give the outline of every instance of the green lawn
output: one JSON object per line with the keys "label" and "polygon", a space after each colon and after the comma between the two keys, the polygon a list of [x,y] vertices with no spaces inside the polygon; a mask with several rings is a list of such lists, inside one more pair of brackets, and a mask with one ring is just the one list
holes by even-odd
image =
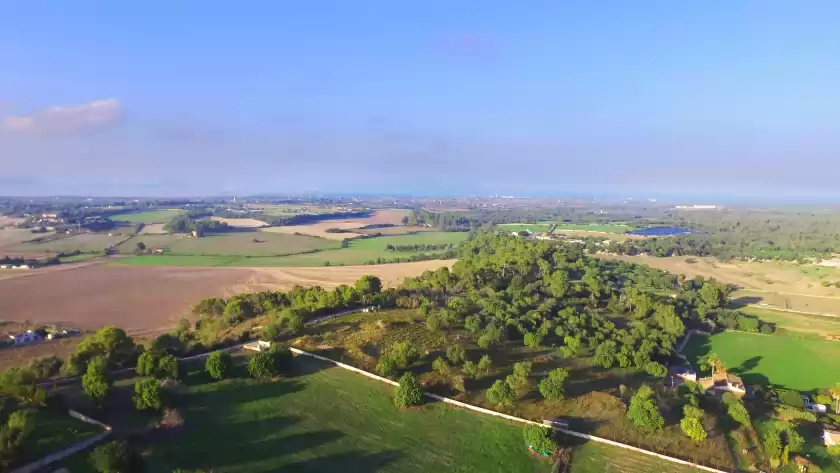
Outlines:
{"label": "green lawn", "polygon": [[731,371],[740,375],[746,384],[771,384],[775,386],[803,391],[807,391],[832,385],[838,382],[838,372],[840,372],[840,343],[820,340],[802,339],[778,335],[761,335],[736,332],[721,332],[710,337],[694,335],[683,352],[696,367],[698,359],[710,353],[717,353]]}
{"label": "green lawn", "polygon": [[[442,244],[458,244],[469,236],[465,232],[421,232],[409,235],[382,236],[374,238],[349,240],[347,248],[338,248],[341,242],[303,236],[264,232],[241,232],[194,239],[182,239],[169,245],[169,253],[164,255],[146,255],[115,260],[114,264],[128,264],[142,266],[216,266],[249,267],[255,266],[276,267],[324,266],[327,261],[331,265],[361,265],[378,259],[391,260],[397,258],[407,259],[420,253],[385,250],[387,245]],[[126,251],[133,251],[135,241],[144,241],[144,237],[136,237],[126,243]],[[234,244],[223,238],[236,236],[238,243]],[[266,242],[257,244],[251,242],[254,237]],[[321,251],[302,253],[321,247]],[[269,256],[283,253],[287,256]],[[430,255],[441,252],[424,252]],[[158,248],[147,243],[148,248]]]}
{"label": "green lawn", "polygon": [[755,307],[745,307],[738,310],[758,317],[763,321],[774,324],[779,328],[803,334],[810,333],[817,337],[821,334],[840,334],[840,317],[834,317],[810,315],[796,313]]}
{"label": "green lawn", "polygon": [[619,448],[593,442],[588,442],[576,448],[573,452],[573,457],[571,473],[695,473],[702,470],[662,460],[652,456],[635,453]]}
{"label": "green lawn", "polygon": [[153,210],[141,212],[118,214],[111,216],[111,220],[133,223],[155,224],[156,223],[168,223],[176,216],[185,212],[185,211],[178,209],[156,209],[158,210]]}
{"label": "green lawn", "polygon": [[64,411],[45,409],[37,409],[34,413],[34,422],[35,428],[25,444],[23,457],[17,462],[18,466],[37,460],[47,455],[71,446],[89,437],[101,433],[102,429],[94,425],[88,424],[71,417]]}

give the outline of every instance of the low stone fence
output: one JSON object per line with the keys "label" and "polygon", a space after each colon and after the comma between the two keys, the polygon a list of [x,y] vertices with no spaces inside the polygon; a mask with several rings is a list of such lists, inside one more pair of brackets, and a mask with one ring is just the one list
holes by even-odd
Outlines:
{"label": "low stone fence", "polygon": [[23,466],[12,471],[11,473],[33,473],[49,465],[90,447],[109,437],[112,433],[111,427],[94,419],[73,410],[69,410],[68,415],[84,422],[100,426],[105,430],[99,434],[79,442],[68,448],[48,455],[36,461]]}
{"label": "low stone fence", "polygon": [[[712,468],[677,458],[672,457],[607,439],[559,427],[551,427],[564,434],[575,437],[622,448],[658,458],[662,460],[696,468],[705,471],[713,473],[730,473],[725,471]],[[458,407],[524,424],[529,424],[546,427],[545,424],[501,413],[430,393],[423,393],[428,397]],[[293,353],[314,358],[363,375],[370,378],[395,386],[400,386],[397,382],[340,362],[295,348],[289,348]]]}

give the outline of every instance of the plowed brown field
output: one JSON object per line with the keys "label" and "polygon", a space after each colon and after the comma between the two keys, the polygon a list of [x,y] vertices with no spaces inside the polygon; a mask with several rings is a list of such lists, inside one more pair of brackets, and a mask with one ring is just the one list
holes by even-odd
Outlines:
{"label": "plowed brown field", "polygon": [[189,315],[190,307],[202,298],[231,295],[244,292],[288,289],[296,285],[319,285],[329,288],[342,284],[351,284],[365,274],[372,274],[380,277],[386,286],[398,285],[404,278],[453,264],[452,260],[364,266],[283,268],[249,268],[141,267],[84,263],[63,269],[49,268],[11,275],[6,279],[0,279],[0,319],[36,323],[61,323],[87,330],[91,330],[108,325],[120,326],[135,335],[146,335],[168,330],[182,317]]}

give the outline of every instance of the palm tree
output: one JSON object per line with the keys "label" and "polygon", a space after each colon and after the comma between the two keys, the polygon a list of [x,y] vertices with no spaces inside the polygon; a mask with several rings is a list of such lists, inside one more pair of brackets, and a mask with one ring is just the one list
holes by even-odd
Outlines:
{"label": "palm tree", "polygon": [[833,387],[828,388],[828,392],[829,394],[835,402],[835,410],[836,414],[840,414],[840,383],[836,383]]}
{"label": "palm tree", "polygon": [[717,371],[718,372],[726,373],[727,369],[725,365],[718,355],[714,353],[708,355],[702,360],[700,365],[702,369],[711,369],[713,378]]}

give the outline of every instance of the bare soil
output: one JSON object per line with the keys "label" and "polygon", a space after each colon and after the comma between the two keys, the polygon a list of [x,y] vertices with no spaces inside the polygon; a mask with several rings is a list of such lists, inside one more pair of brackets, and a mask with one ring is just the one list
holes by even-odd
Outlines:
{"label": "bare soil", "polygon": [[288,289],[296,285],[319,285],[329,289],[341,284],[352,284],[364,274],[380,276],[385,286],[399,285],[406,277],[418,275],[425,271],[452,265],[453,260],[395,264],[335,267],[274,268],[244,268],[148,267],[109,265],[88,262],[41,269],[0,279],[0,316],[4,320],[47,324],[58,323],[77,327],[84,330],[94,330],[107,325],[120,326],[133,335],[149,335],[169,330],[181,318],[189,315],[190,307],[201,299],[209,297],[225,297],[244,292]]}

